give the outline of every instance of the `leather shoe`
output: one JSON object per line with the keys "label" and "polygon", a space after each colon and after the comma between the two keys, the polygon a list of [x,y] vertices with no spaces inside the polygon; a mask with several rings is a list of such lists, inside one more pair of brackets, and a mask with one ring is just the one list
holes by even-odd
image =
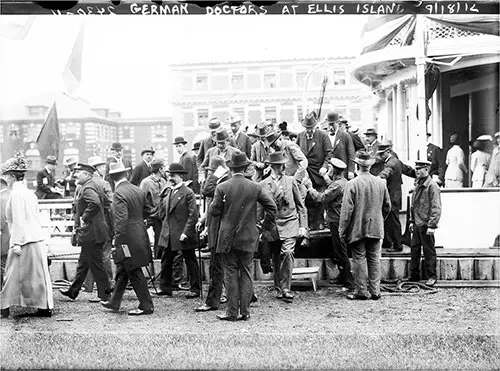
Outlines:
{"label": "leather shoe", "polygon": [[188,292],[185,297],[189,299],[196,298],[200,297],[200,293],[194,292]]}
{"label": "leather shoe", "polygon": [[242,315],[238,317],[238,320],[247,321],[250,319],[250,314],[245,314],[247,315]]}
{"label": "leather shoe", "polygon": [[347,299],[352,300],[368,300],[369,298],[367,296],[361,295],[351,293],[346,295]]}
{"label": "leather shoe", "polygon": [[1,309],[0,312],[1,318],[7,318],[9,316],[10,312],[10,308],[4,308],[6,309]]}
{"label": "leather shoe", "polygon": [[224,314],[220,314],[216,316],[219,320],[230,321],[237,321],[238,319],[237,317],[231,316]]}
{"label": "leather shoe", "polygon": [[253,293],[250,303],[254,303],[258,301],[258,298],[255,293],[254,295]]}
{"label": "leather shoe", "polygon": [[36,313],[35,311],[35,316],[38,317],[51,317],[52,315],[52,311],[49,309],[37,309]]}
{"label": "leather shoe", "polygon": [[195,308],[193,309],[197,312],[203,312],[217,310],[218,308],[211,307],[206,304],[202,304],[204,305]]}
{"label": "leather shoe", "polygon": [[59,289],[59,291],[62,295],[67,297],[73,300],[77,299],[76,298],[76,296],[71,295],[69,290],[67,290]]}
{"label": "leather shoe", "polygon": [[100,301],[100,304],[104,307],[110,309],[114,311],[118,311],[119,309],[119,308],[113,305],[108,301]]}
{"label": "leather shoe", "polygon": [[155,293],[160,296],[171,296],[169,297],[173,296],[173,295],[172,291],[165,291],[161,290],[156,293],[155,291]]}
{"label": "leather shoe", "polygon": [[101,299],[98,297],[92,297],[87,300],[92,303],[97,303],[101,302]]}
{"label": "leather shoe", "polygon": [[431,287],[435,285],[437,280],[434,278],[429,278],[425,283],[425,285],[430,286],[431,286]]}
{"label": "leather shoe", "polygon": [[223,304],[227,302],[228,301],[226,296],[221,296],[220,301],[221,304]]}
{"label": "leather shoe", "polygon": [[381,299],[381,295],[379,294],[377,295],[371,295],[371,300],[377,300]]}
{"label": "leather shoe", "polygon": [[149,310],[143,310],[138,308],[136,309],[130,310],[128,313],[128,315],[136,316],[141,315],[146,315],[153,314],[154,310],[153,309]]}

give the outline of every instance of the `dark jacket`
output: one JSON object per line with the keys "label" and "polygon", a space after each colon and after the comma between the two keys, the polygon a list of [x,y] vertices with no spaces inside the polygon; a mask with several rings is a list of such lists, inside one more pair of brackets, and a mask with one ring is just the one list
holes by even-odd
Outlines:
{"label": "dark jacket", "polygon": [[361,139],[358,134],[355,134],[351,132],[349,132],[349,134],[351,137],[353,144],[355,152],[359,151],[360,150],[364,150],[365,148],[365,147]]}
{"label": "dark jacket", "polygon": [[354,164],[355,152],[353,143],[350,135],[342,131],[338,130],[336,134],[335,144],[334,142],[332,146],[333,146],[332,157],[339,159],[344,162],[348,166],[344,172],[344,176],[347,176],[347,172],[351,172],[354,173],[355,168]]}
{"label": "dark jacket", "polygon": [[247,134],[243,132],[239,132],[238,137],[237,135],[236,139],[233,138],[235,144],[234,146],[247,155],[247,159],[251,157],[251,152],[252,144],[250,139]]}
{"label": "dark jacket", "polygon": [[140,185],[141,181],[150,175],[152,171],[151,166],[148,166],[145,161],[141,161],[138,165],[134,167],[131,174],[130,179],[129,179],[132,184],[138,186]]}
{"label": "dark jacket", "polygon": [[[195,226],[198,220],[198,212],[195,193],[183,184],[176,191],[169,187],[162,192],[162,197],[159,216],[162,221],[162,228],[158,245],[166,248],[170,247],[172,251],[194,249],[197,245],[196,233]],[[181,234],[185,234],[188,238],[184,243],[179,240]]]}
{"label": "dark jacket", "polygon": [[263,206],[265,214],[263,226],[263,229],[270,230],[274,227],[274,222],[277,210],[276,206],[270,195],[263,191],[260,185],[250,180],[245,178],[243,174],[237,173],[229,180],[217,186],[214,199],[209,209],[212,216],[220,216],[221,220],[216,251],[218,253],[227,253],[233,250],[239,250],[249,252],[256,252],[259,231],[257,225],[257,202]]}
{"label": "dark jacket", "polygon": [[181,156],[179,161],[187,172],[187,174],[184,174],[182,177],[184,181],[192,181],[189,186],[195,193],[199,193],[198,176],[198,169],[196,161],[196,157],[193,156],[187,152],[186,152]]}
{"label": "dark jacket", "polygon": [[347,183],[346,179],[340,175],[332,180],[328,185],[327,189],[323,192],[319,192],[312,188],[308,191],[311,197],[317,202],[323,203],[326,207],[326,221],[329,223],[333,223],[338,226],[340,218],[340,212],[342,204],[343,193]]}
{"label": "dark jacket", "polygon": [[318,174],[321,167],[328,169],[328,160],[331,158],[333,149],[329,138],[328,134],[321,130],[317,129],[313,133],[312,140],[308,140],[306,136],[308,132],[304,131],[299,133],[297,139],[297,144],[306,156],[308,163],[308,169],[307,167],[308,174],[315,188],[326,185],[324,178]]}
{"label": "dark jacket", "polygon": [[402,191],[401,187],[402,183],[402,165],[400,160],[392,156],[384,161],[384,167],[378,176],[383,179],[386,179],[387,184],[387,188],[390,196],[391,202],[391,209],[394,211],[398,211],[401,209],[402,197]]}
{"label": "dark jacket", "polygon": [[128,181],[124,181],[117,186],[113,196],[115,222],[114,223],[115,245],[118,249],[121,244],[126,244],[130,251],[131,257],[128,262],[129,266],[136,267],[140,267],[147,266],[152,260],[152,255],[149,238],[148,237],[144,220],[148,215],[145,205],[145,194],[140,188],[132,184]]}
{"label": "dark jacket", "polygon": [[[216,178],[213,174],[209,176],[205,182],[202,190],[202,194],[207,200],[207,205],[210,206],[214,196],[217,185],[226,181],[231,178],[231,172],[227,171],[220,179]],[[208,211],[206,217],[206,224],[208,228],[208,247],[215,250],[217,243],[217,239],[220,226],[220,216],[216,217],[212,216]]]}
{"label": "dark jacket", "polygon": [[[205,173],[205,169],[202,165],[205,159],[207,153],[209,149],[216,146],[216,144],[213,140],[211,136],[208,136],[201,141],[200,146],[197,157],[196,156],[196,161],[198,168],[199,173]],[[228,144],[234,147],[235,143],[233,139],[230,139]]]}
{"label": "dark jacket", "polygon": [[35,192],[36,196],[40,199],[45,199],[48,194],[52,194],[51,188],[55,186],[55,180],[53,174],[48,171],[44,168],[38,172],[36,177],[37,187]]}
{"label": "dark jacket", "polygon": [[[75,201],[75,229],[77,232],[77,240],[79,245],[87,245],[101,243],[111,239],[108,223],[107,225],[104,214],[104,207],[101,201],[99,186],[91,179],[84,183],[77,193],[77,198]],[[80,217],[86,225],[82,227],[80,223]]]}
{"label": "dark jacket", "polygon": [[417,180],[415,190],[412,196],[412,222],[419,226],[426,226],[433,229],[437,228],[441,215],[441,200],[439,187],[429,176],[426,178]]}
{"label": "dark jacket", "polygon": [[443,152],[441,148],[431,143],[428,143],[427,148],[427,161],[431,162],[431,165],[429,173],[430,176],[437,175],[443,186],[444,184],[444,177],[446,166]]}

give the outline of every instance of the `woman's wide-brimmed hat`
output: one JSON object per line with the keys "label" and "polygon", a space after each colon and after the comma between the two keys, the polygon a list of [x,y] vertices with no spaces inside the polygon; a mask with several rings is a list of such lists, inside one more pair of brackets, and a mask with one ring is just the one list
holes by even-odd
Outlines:
{"label": "woman's wide-brimmed hat", "polygon": [[355,159],[354,160],[358,165],[363,166],[368,166],[372,165],[375,161],[375,157],[374,159],[368,152],[364,151],[358,151],[358,152]]}
{"label": "woman's wide-brimmed hat", "polygon": [[4,174],[8,172],[26,172],[27,170],[27,165],[26,160],[22,157],[12,157],[14,158],[10,158],[2,165],[1,170],[2,174]]}

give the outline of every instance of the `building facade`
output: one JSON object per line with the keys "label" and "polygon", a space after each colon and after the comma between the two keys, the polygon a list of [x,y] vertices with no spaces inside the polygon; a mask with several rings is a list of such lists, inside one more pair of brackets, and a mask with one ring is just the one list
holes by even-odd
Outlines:
{"label": "building facade", "polygon": [[243,125],[250,128],[267,119],[274,119],[278,122],[286,121],[290,130],[301,131],[300,121],[305,113],[317,108],[324,77],[328,78],[322,109],[322,118],[326,117],[327,111],[334,110],[346,117],[355,125],[361,126],[372,122],[373,116],[371,105],[371,94],[369,89],[349,76],[347,69],[354,57],[341,57],[343,58],[270,60],[266,61],[212,62],[175,65],[171,66],[174,77],[173,122],[176,135],[185,135],[187,140],[191,143],[200,139],[207,133],[207,121],[214,116],[224,121],[231,112],[239,114],[243,121]]}

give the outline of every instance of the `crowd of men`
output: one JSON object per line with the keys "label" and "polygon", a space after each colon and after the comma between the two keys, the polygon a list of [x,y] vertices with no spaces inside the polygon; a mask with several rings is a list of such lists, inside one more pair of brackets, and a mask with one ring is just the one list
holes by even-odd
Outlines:
{"label": "crowd of men", "polygon": [[[291,283],[295,247],[299,244],[307,245],[311,230],[330,228],[332,242],[331,258],[340,270],[339,281],[348,291],[347,298],[354,300],[380,299],[380,250],[402,251],[400,212],[402,174],[415,178],[412,206],[411,280],[421,280],[420,263],[422,246],[426,264],[427,286],[436,284],[436,255],[433,236],[441,214],[440,189],[432,177],[438,175],[431,147],[428,161],[418,161],[414,167],[403,164],[393,150],[391,141],[378,142],[376,129],[366,129],[363,140],[336,112],[330,112],[321,124],[314,113],[306,115],[301,123],[305,130],[297,134],[288,131],[285,122],[276,127],[272,121],[266,121],[253,128],[244,128],[238,115],[232,115],[224,123],[215,117],[208,122],[209,136],[194,146],[191,154],[183,137],[176,137],[173,143],[180,157],[180,161],[168,164],[154,157],[154,148],[143,149],[141,163],[134,167],[122,155],[122,146],[115,142],[111,148],[113,156],[105,160],[93,155],[86,163],[66,160],[67,175],[58,181],[52,176],[57,159],[48,156],[45,169],[38,173],[36,194],[42,199],[61,197],[57,184],[69,191],[74,190],[74,245],[82,246],[76,276],[70,287],[60,293],[74,300],[78,295],[89,271],[97,283],[98,300],[106,308],[118,311],[128,281],[137,294],[139,305],[130,315],[153,314],[153,303],[142,268],[149,266],[153,257],[161,260],[158,295],[172,296],[174,291],[185,288],[179,282],[185,262],[190,283],[185,298],[198,298],[202,288],[195,250],[203,239],[210,254],[210,277],[209,290],[205,303],[194,310],[201,312],[215,310],[227,300],[226,314],[217,316],[222,320],[249,320],[249,304],[257,300],[253,290],[253,257],[259,247],[267,249],[272,257],[272,265],[266,269],[273,272],[277,298],[292,303],[294,298]],[[110,255],[117,265],[117,276],[111,278]],[[154,241],[152,250],[147,232],[150,226],[154,232]],[[196,194],[201,195],[206,207],[200,209]]]}

